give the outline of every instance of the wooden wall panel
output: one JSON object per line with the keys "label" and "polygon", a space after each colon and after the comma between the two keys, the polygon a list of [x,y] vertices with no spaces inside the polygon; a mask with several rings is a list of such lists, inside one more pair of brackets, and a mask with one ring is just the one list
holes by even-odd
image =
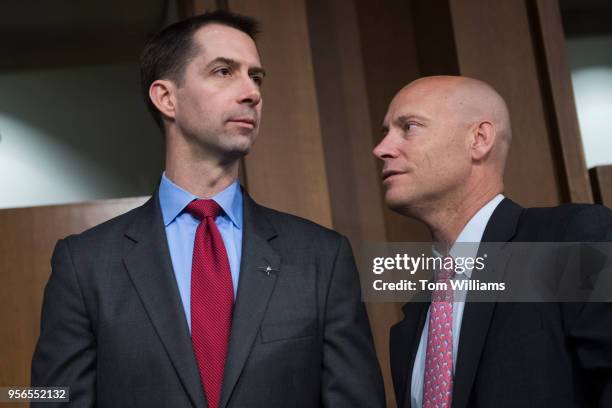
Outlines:
{"label": "wooden wall panel", "polygon": [[421,76],[444,75],[459,75],[460,71],[450,5],[448,0],[414,0],[410,2],[412,15],[411,23],[414,27],[417,53],[415,61],[419,68]]}
{"label": "wooden wall panel", "polygon": [[[332,2],[321,0],[310,0],[307,4],[310,37],[322,135],[332,211],[333,227],[351,240],[356,252],[364,242],[386,242],[385,222],[381,188],[380,170],[372,153],[374,145],[361,48],[355,6],[352,0],[339,0]],[[383,374],[389,408],[395,406],[389,362],[389,328],[400,319],[401,313],[397,303],[367,303],[367,308],[375,344]]]}
{"label": "wooden wall panel", "polygon": [[555,205],[565,200],[559,172],[563,169],[555,162],[554,143],[549,125],[536,59],[536,52],[525,1],[511,1],[493,2],[485,0],[450,0],[460,74],[484,80],[496,88],[505,99],[510,111],[513,135],[505,176],[506,194],[525,206],[540,206]]}
{"label": "wooden wall panel", "polygon": [[[372,142],[374,146],[380,141],[382,133],[382,123],[389,104],[394,95],[405,85],[421,76],[413,22],[414,18],[409,0],[384,0],[373,2],[366,0],[356,0],[357,21],[362,54],[362,61],[354,63],[362,63],[366,84],[367,99],[370,115]],[[431,238],[429,232],[423,223],[398,214],[383,206],[383,214],[387,241],[427,241]],[[381,173],[381,162],[377,166],[377,174]],[[382,190],[379,190],[381,195],[383,201]]]}
{"label": "wooden wall panel", "polygon": [[385,241],[385,229],[382,211],[381,181],[372,151],[374,146],[363,65],[353,3],[349,0],[339,0],[332,2],[321,0],[311,0],[308,5],[313,61],[325,160],[330,191],[334,227],[356,242],[367,240]]}
{"label": "wooden wall panel", "polygon": [[332,227],[332,215],[321,132],[305,6],[302,0],[277,0],[265,1],[233,0],[228,2],[229,10],[255,17],[262,23],[263,31],[258,39],[258,46],[267,75],[263,90],[263,118],[259,136],[252,151],[245,159],[245,173],[249,192],[259,203],[304,217],[326,226]]}
{"label": "wooden wall panel", "polygon": [[179,18],[186,18],[197,14],[201,14],[207,11],[212,11],[224,5],[218,3],[224,3],[217,0],[177,0],[177,6]]}
{"label": "wooden wall panel", "polygon": [[604,205],[612,209],[612,165],[607,165],[605,166],[598,166],[590,169],[590,176],[596,203]]}
{"label": "wooden wall panel", "polygon": [[40,317],[43,290],[49,276],[51,254],[57,240],[71,234],[81,232],[108,219],[125,212],[143,203],[147,197],[100,201],[89,203],[14,209],[0,210],[0,229],[4,237],[0,242],[0,274],[2,281],[0,285],[0,386],[28,386],[30,382],[30,368],[32,355],[39,332]]}
{"label": "wooden wall panel", "polygon": [[565,188],[567,201],[593,203],[593,197],[586,165],[580,132],[571,79],[565,48],[565,41],[558,1],[542,0],[533,0],[529,2],[534,29],[534,40],[539,49],[539,57],[540,69],[543,78],[542,85],[549,113],[550,130],[556,143],[557,153],[557,161],[562,167],[561,177]]}

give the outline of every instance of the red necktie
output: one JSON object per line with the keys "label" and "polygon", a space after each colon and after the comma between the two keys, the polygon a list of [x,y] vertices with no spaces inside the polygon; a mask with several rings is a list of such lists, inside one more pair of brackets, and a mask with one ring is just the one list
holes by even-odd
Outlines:
{"label": "red necktie", "polygon": [[214,200],[193,200],[185,210],[200,220],[195,237],[192,266],[191,285],[191,325],[192,343],[199,369],[200,376],[210,408],[218,408],[219,404],[225,363],[231,326],[234,297],[232,279],[226,250],[221,236],[215,222],[215,218],[222,210]]}

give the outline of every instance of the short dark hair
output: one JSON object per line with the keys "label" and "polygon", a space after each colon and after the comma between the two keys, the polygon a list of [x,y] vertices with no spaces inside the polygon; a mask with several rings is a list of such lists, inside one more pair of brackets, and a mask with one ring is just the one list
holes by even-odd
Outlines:
{"label": "short dark hair", "polygon": [[154,81],[164,78],[169,79],[180,85],[182,81],[185,67],[192,60],[199,50],[193,39],[193,35],[201,28],[210,24],[220,24],[234,28],[245,33],[255,40],[259,29],[259,23],[253,18],[222,10],[218,10],[191,17],[168,26],[152,37],[146,43],[142,53],[140,63],[142,92],[147,106],[157,124],[163,129],[162,115],[149,98],[149,88]]}

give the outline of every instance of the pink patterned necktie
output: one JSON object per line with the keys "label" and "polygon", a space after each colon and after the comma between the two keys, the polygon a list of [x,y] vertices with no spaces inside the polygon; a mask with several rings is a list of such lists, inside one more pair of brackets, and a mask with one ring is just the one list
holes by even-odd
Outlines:
{"label": "pink patterned necktie", "polygon": [[453,340],[452,336],[453,314],[453,293],[450,281],[454,274],[453,268],[445,269],[447,262],[444,262],[443,268],[437,274],[436,283],[446,283],[446,290],[435,290],[432,294],[432,301],[430,310],[423,391],[423,408],[450,408],[452,403],[453,381]]}
{"label": "pink patterned necktie", "polygon": [[218,408],[220,400],[223,376],[231,327],[234,297],[232,280],[227,253],[221,236],[214,220],[221,212],[219,205],[212,200],[193,200],[185,210],[201,221],[196,230],[192,264],[191,287],[191,325],[192,343],[198,365],[200,376],[210,408]]}

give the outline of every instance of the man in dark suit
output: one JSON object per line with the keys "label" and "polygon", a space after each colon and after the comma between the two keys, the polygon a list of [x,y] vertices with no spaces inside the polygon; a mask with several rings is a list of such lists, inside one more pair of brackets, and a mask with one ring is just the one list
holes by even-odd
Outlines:
{"label": "man in dark suit", "polygon": [[[439,407],[612,407],[612,303],[558,302],[470,302],[472,294],[462,301],[437,296],[435,292],[421,292],[419,302],[409,302],[404,307],[405,318],[391,329],[390,346],[392,373],[398,406],[402,408]],[[612,214],[608,208],[592,205],[563,205],[558,207],[525,209],[503,196],[503,172],[511,137],[510,121],[506,104],[498,93],[485,83],[469,78],[439,76],[419,79],[403,88],[392,101],[384,121],[385,136],[373,153],[384,162],[383,175],[386,202],[396,211],[421,220],[429,227],[436,247],[452,257],[457,243],[474,243],[473,255],[482,254],[483,242],[612,242]],[[469,269],[461,276],[439,272],[435,280],[448,282],[452,279],[484,280],[508,265],[502,262],[480,270]]]}
{"label": "man in dark suit", "polygon": [[83,233],[58,241],[52,260],[52,273],[45,290],[40,337],[32,361],[33,386],[69,386],[72,406],[131,407],[384,407],[384,391],[350,246],[347,239],[314,223],[260,206],[243,191],[237,181],[239,161],[248,151],[259,129],[262,102],[260,89],[264,74],[254,40],[257,24],[250,18],[225,12],[212,12],[168,26],[147,44],[141,62],[143,86],[150,109],[164,132],[166,143],[166,168],[157,191],[145,205]]}

